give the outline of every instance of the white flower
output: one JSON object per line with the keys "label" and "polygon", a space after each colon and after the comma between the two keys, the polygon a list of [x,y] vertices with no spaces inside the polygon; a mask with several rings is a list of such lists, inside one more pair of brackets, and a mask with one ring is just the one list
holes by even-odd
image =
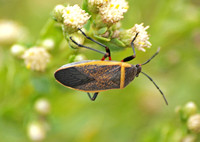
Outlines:
{"label": "white flower", "polygon": [[99,10],[102,18],[105,23],[111,23],[109,24],[115,23],[121,20],[122,18],[123,20],[123,15],[126,11],[127,13],[128,7],[128,3],[124,0],[110,0],[108,3],[100,7]]}
{"label": "white flower", "polygon": [[27,34],[27,32],[25,28],[21,26],[17,23],[13,21],[5,20],[0,20],[0,45],[9,45],[21,40],[25,38]]}
{"label": "white flower", "polygon": [[138,48],[138,50],[146,51],[145,48],[149,48],[151,47],[151,43],[147,40],[149,40],[149,36],[146,30],[150,27],[148,26],[144,27],[143,24],[144,23],[139,24],[141,25],[135,24],[135,26],[131,29],[132,33],[137,33],[137,32],[139,33],[135,41],[134,42],[136,48]]}
{"label": "white flower", "polygon": [[88,13],[87,13],[83,10],[77,5],[73,5],[75,6],[66,6],[68,7],[64,8],[62,18],[63,16],[64,20],[63,22],[65,26],[65,30],[68,31],[75,30],[75,31],[79,29],[77,28],[82,28],[85,23],[86,25],[86,23],[90,17]]}
{"label": "white flower", "polygon": [[46,136],[46,130],[43,124],[42,124],[38,122],[32,122],[32,123],[28,125],[28,135],[31,140],[36,141],[42,141]]}
{"label": "white flower", "polygon": [[135,37],[136,33],[139,33],[137,37],[134,42],[134,46],[139,50],[141,50],[145,52],[146,51],[145,48],[150,48],[152,44],[147,40],[149,40],[149,36],[146,30],[150,27],[148,26],[144,27],[143,24],[143,23],[139,24],[135,24],[133,28],[127,30],[120,33],[120,38],[126,45],[130,45],[131,42],[134,37]]}
{"label": "white flower", "polygon": [[25,51],[24,55],[23,53],[23,59],[24,57],[25,63],[27,68],[30,69],[38,71],[44,71],[47,65],[47,64],[50,60],[50,56],[48,52],[43,48],[39,47],[33,47]]}
{"label": "white flower", "polygon": [[45,115],[49,113],[50,111],[50,105],[47,99],[40,99],[36,101],[35,106],[35,110],[39,113]]}
{"label": "white flower", "polygon": [[200,133],[200,114],[194,114],[196,115],[192,115],[191,118],[190,116],[187,122],[188,129],[193,132],[196,133]]}

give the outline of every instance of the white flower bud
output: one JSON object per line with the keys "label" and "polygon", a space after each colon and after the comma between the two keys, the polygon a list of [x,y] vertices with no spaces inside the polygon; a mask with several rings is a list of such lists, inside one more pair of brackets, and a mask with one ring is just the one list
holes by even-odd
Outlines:
{"label": "white flower bud", "polygon": [[25,51],[22,57],[23,57],[27,68],[30,69],[38,71],[44,71],[47,65],[47,64],[50,60],[50,56],[49,54],[44,48],[40,47],[33,47]]}
{"label": "white flower bud", "polygon": [[50,110],[50,105],[47,99],[40,99],[36,101],[35,106],[35,110],[39,113],[43,115],[49,114]]}
{"label": "white flower bud", "polygon": [[4,20],[0,20],[0,45],[10,45],[14,43],[23,39],[24,40],[25,36],[26,38],[27,33],[26,29],[15,22],[13,21]]}
{"label": "white flower bud", "polygon": [[54,8],[53,13],[53,15],[57,22],[61,22],[62,24],[63,20],[63,16],[62,18],[63,13],[63,9],[66,8],[62,5],[58,5]]}
{"label": "white flower bud", "polygon": [[196,137],[193,135],[188,135],[184,137],[181,141],[182,142],[196,142]]}
{"label": "white flower bud", "polygon": [[190,116],[196,113],[197,113],[197,107],[195,103],[193,102],[189,102],[185,105],[184,109],[184,113],[188,116]]}
{"label": "white flower bud", "polygon": [[196,133],[200,133],[200,114],[197,114],[190,116],[187,122],[188,129],[193,132]]}
{"label": "white flower bud", "polygon": [[40,124],[42,123],[37,122],[33,122],[29,124],[28,127],[28,135],[31,140],[36,141],[40,141],[44,140],[44,139],[46,136],[46,131],[44,125]]}
{"label": "white flower bud", "polygon": [[42,47],[43,47],[47,50],[52,50],[54,48],[55,44],[54,40],[49,38],[50,39],[45,39],[42,43]]}
{"label": "white flower bud", "polygon": [[[71,34],[68,36],[72,37],[73,40],[80,44],[83,44],[85,40],[84,36],[80,33],[78,32],[76,32]],[[77,47],[79,46],[74,43],[69,39],[69,43],[72,47],[77,48],[79,48]]]}
{"label": "white flower bud", "polygon": [[76,56],[74,60],[74,62],[78,62],[81,61],[86,60],[86,57],[82,54],[80,54]]}
{"label": "white flower bud", "polygon": [[23,54],[25,50],[25,47],[21,45],[18,44],[14,44],[11,48],[11,53],[15,56],[17,57],[21,57]]}

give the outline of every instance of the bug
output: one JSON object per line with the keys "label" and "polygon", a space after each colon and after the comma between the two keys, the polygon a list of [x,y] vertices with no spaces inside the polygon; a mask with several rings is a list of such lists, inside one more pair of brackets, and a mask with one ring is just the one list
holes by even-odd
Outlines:
{"label": "bug", "polygon": [[[69,88],[81,91],[87,92],[88,96],[93,102],[97,97],[99,93],[100,92],[112,89],[122,89],[127,86],[130,82],[134,80],[134,78],[139,76],[140,73],[144,74],[155,86],[159,91],[163,97],[166,104],[168,105],[167,99],[165,97],[163,93],[156,83],[154,82],[152,78],[142,71],[142,67],[141,66],[146,64],[150,62],[159,52],[159,48],[158,50],[152,57],[142,64],[133,65],[131,64],[125,63],[135,58],[136,54],[134,46],[134,42],[137,37],[139,33],[137,33],[131,42],[131,46],[133,51],[133,55],[127,57],[122,60],[120,61],[122,62],[117,61],[113,61],[111,60],[111,56],[110,49],[105,45],[99,42],[88,36],[80,29],[78,30],[88,39],[100,45],[105,48],[106,53],[103,52],[90,47],[89,47],[79,44],[70,37],[71,41],[80,47],[86,48],[100,53],[104,54],[101,60],[89,60],[71,63],[64,65],[58,69],[56,70],[54,75],[57,81],[63,85]],[[108,56],[109,60],[105,62],[105,60]],[[94,93],[92,97],[90,93]]]}

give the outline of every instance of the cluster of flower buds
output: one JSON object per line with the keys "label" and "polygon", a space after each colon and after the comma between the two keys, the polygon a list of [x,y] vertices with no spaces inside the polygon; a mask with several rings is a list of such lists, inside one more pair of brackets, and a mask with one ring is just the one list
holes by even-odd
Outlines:
{"label": "cluster of flower buds", "polygon": [[25,52],[22,57],[23,57],[23,58],[25,61],[26,66],[29,70],[30,69],[38,71],[44,71],[46,67],[46,66],[50,59],[50,55],[49,54],[44,48],[40,47],[34,47],[30,48],[27,50]]}
{"label": "cluster of flower buds", "polygon": [[[69,4],[68,6],[58,5],[54,8],[53,13],[53,17],[56,21],[62,25],[64,34],[68,42],[70,42],[69,36],[70,38],[71,34],[78,33],[78,28],[83,28],[88,35],[104,42],[110,41],[115,47],[130,47],[131,41],[135,37],[136,33],[139,33],[137,38],[134,43],[136,49],[143,51],[147,48],[151,48],[151,44],[149,41],[149,36],[146,30],[150,27],[148,26],[144,27],[143,24],[136,24],[131,28],[126,30],[122,30],[120,22],[124,17],[124,13],[126,13],[129,7],[128,3],[124,0],[86,0],[82,10],[78,5],[70,6]],[[81,44],[85,43],[80,34],[73,35],[74,39],[77,43]],[[71,47],[77,46],[72,43],[68,43],[73,46]]]}
{"label": "cluster of flower buds", "polygon": [[77,4],[73,6],[69,6],[65,7],[61,5],[57,5],[54,9],[53,13],[54,19],[58,22],[63,24],[63,28],[64,32],[68,33],[72,33],[78,31],[78,28],[82,28],[85,23],[89,20],[90,16],[90,15],[83,10],[82,10]]}
{"label": "cluster of flower buds", "polygon": [[[104,43],[106,41],[108,45],[111,49],[118,49],[127,47],[131,47],[131,42],[137,33],[139,33],[135,41],[134,42],[134,46],[137,50],[146,51],[146,48],[150,48],[151,44],[149,41],[149,36],[146,30],[150,27],[143,24],[135,24],[132,28],[128,29],[122,29],[120,22],[123,18],[129,7],[128,3],[124,0],[84,0],[83,8],[80,8],[77,4],[72,6],[68,5],[68,6],[56,5],[52,13],[54,21],[53,23],[54,25],[56,20],[58,26],[59,25],[62,26],[64,37],[67,41],[70,47],[77,48],[79,47],[71,41],[70,38],[71,37],[78,43],[83,45],[85,41],[85,36],[77,29],[81,29],[89,36]],[[38,43],[28,48],[24,45],[18,44],[14,44],[11,48],[11,53],[16,57],[24,59],[25,64],[28,69],[36,71],[45,71],[50,60],[50,55],[48,51],[54,48],[58,42],[51,38],[47,37],[41,39],[39,45]]]}
{"label": "cluster of flower buds", "polygon": [[28,136],[32,141],[42,141],[46,138],[47,132],[48,132],[50,128],[49,125],[46,120],[46,116],[50,113],[50,105],[48,100],[44,98],[39,98],[41,99],[38,99],[35,103],[34,107],[39,116],[40,116],[39,119],[32,121],[28,124],[27,130]]}
{"label": "cluster of flower buds", "polygon": [[29,69],[34,71],[38,71],[42,72],[45,71],[46,68],[48,63],[50,62],[50,55],[48,51],[53,49],[55,45],[54,44],[54,40],[50,38],[48,38],[43,40],[42,40],[39,46],[33,46],[29,48],[21,44],[15,44],[11,46],[11,53],[15,56],[19,58],[24,59],[25,64],[28,70]]}
{"label": "cluster of flower buds", "polygon": [[187,126],[187,129],[190,130],[188,131],[193,133],[196,134],[200,134],[200,113],[199,115],[198,110],[196,104],[193,102],[188,102],[185,106],[181,107],[180,106],[176,108],[176,112],[180,115],[180,117],[184,124],[185,122]]}
{"label": "cluster of flower buds", "polygon": [[25,64],[28,70],[29,69],[30,69],[34,71],[41,71],[41,72],[45,71],[46,67],[47,67],[47,63],[49,63],[50,59],[50,55],[47,50],[52,49],[54,45],[53,46],[53,41],[50,41],[49,39],[44,41],[43,46],[35,46],[28,48],[25,47],[25,46],[18,44],[14,44],[11,48],[11,53],[15,56],[19,58],[24,59]]}

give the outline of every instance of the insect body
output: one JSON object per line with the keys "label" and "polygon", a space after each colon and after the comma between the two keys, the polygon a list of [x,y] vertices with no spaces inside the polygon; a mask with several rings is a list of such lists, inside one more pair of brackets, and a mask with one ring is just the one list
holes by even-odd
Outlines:
{"label": "insect body", "polygon": [[[101,43],[87,36],[84,32],[79,29],[83,34],[87,38],[104,47],[105,47],[106,53],[100,51],[77,43],[70,37],[71,40],[76,44],[81,47],[85,48],[104,54],[103,58],[100,60],[89,60],[78,62],[71,63],[64,65],[57,70],[54,75],[57,81],[67,87],[70,88],[81,91],[87,92],[90,99],[94,101],[96,98],[99,92],[108,90],[113,89],[121,89],[125,87],[136,77],[141,73],[148,77],[154,84],[163,96],[164,100],[165,100],[166,104],[168,104],[166,99],[163,93],[156,84],[148,75],[141,71],[141,66],[146,64],[153,58],[158,54],[159,50],[148,60],[145,63],[141,64],[133,65],[126,63],[125,62],[129,61],[135,58],[134,41],[138,34],[138,32],[132,41],[131,44],[134,54],[123,59],[121,62],[117,61],[111,61],[111,56],[109,48]],[[108,57],[109,57],[109,61],[103,61]],[[94,93],[95,94],[91,97],[90,93]]]}
{"label": "insect body", "polygon": [[128,85],[134,78],[137,75],[138,71],[137,67],[133,65],[127,63],[114,61],[108,61],[92,60],[88,60],[86,61],[78,62],[65,65],[58,69],[55,74],[55,78],[62,84],[68,87],[78,90],[88,92],[99,92],[112,89],[121,89]]}

